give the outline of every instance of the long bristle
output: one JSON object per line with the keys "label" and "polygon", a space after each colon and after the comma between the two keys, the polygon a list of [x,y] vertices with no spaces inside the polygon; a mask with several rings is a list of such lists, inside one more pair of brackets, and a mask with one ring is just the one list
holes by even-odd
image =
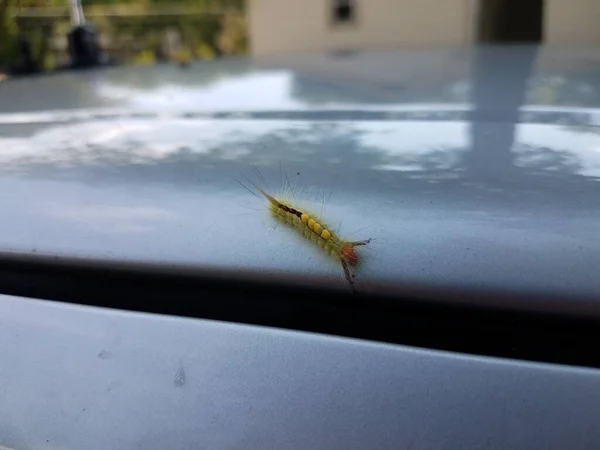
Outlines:
{"label": "long bristle", "polygon": [[279,206],[281,203],[272,196],[267,193],[262,189],[261,188],[257,188],[260,193],[266,198],[270,201],[269,202],[275,205]]}
{"label": "long bristle", "polygon": [[240,181],[237,179],[234,180],[239,184],[251,194],[256,197],[260,199],[260,197],[254,192]]}
{"label": "long bristle", "polygon": [[270,189],[268,184],[266,180],[263,176],[262,174],[255,165],[252,165],[253,168],[259,179],[267,189]]}

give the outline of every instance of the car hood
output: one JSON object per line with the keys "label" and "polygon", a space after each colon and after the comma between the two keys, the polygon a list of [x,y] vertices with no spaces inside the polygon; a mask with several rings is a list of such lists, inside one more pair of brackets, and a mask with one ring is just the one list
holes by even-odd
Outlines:
{"label": "car hood", "polygon": [[598,118],[600,52],[523,47],[484,47],[471,50],[351,52],[300,55],[270,60],[233,60],[178,66],[130,67],[56,74],[34,78],[8,79],[0,82],[0,198],[0,248],[4,252],[191,265],[195,267],[250,269],[267,274],[308,275],[344,284],[339,266],[267,214],[265,201],[247,192],[259,186],[313,210],[348,239],[374,239],[361,252],[363,263],[356,274],[357,285],[402,282],[458,287],[482,287],[496,290],[593,296],[600,294],[600,242],[596,239],[599,220],[600,133],[595,126]]}

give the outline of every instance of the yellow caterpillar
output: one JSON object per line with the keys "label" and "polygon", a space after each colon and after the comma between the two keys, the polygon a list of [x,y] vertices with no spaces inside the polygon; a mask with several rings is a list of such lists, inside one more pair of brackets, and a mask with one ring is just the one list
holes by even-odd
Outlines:
{"label": "yellow caterpillar", "polygon": [[269,209],[275,217],[282,220],[298,229],[302,234],[320,247],[329,255],[341,263],[346,278],[350,285],[353,293],[355,290],[350,268],[358,266],[359,262],[359,257],[355,250],[355,247],[369,244],[371,239],[360,241],[348,241],[341,238],[318,218],[305,211],[300,210],[283,201],[279,200],[265,192],[264,190],[257,188],[260,193],[268,200]]}

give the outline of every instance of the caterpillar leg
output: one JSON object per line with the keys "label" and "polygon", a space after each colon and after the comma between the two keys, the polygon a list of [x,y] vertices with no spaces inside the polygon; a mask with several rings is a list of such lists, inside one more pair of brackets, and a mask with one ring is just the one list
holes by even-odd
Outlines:
{"label": "caterpillar leg", "polygon": [[349,267],[345,260],[342,257],[340,260],[343,268],[346,279],[350,286],[352,294],[356,294],[356,290]]}
{"label": "caterpillar leg", "polygon": [[368,245],[371,241],[371,239],[366,239],[368,240],[359,241],[349,242],[349,245],[353,247],[358,246]]}

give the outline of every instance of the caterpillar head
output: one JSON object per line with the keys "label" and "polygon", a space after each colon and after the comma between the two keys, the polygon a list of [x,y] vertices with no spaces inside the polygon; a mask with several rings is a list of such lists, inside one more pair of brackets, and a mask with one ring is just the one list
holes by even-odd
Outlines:
{"label": "caterpillar head", "polygon": [[349,245],[344,245],[341,249],[341,256],[346,262],[348,264],[351,266],[356,266],[358,262],[358,256],[355,251],[353,246]]}

